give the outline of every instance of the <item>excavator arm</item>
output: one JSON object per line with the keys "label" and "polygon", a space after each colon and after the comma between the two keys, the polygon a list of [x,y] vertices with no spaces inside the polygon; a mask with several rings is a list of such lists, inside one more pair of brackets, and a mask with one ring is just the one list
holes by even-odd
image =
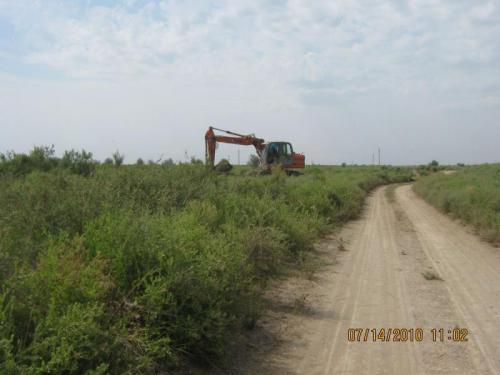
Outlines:
{"label": "excavator arm", "polygon": [[[265,147],[265,143],[264,139],[257,138],[253,135],[243,135],[229,131],[216,128],[210,126],[205,135],[205,143],[206,161],[208,165],[214,166],[216,146],[218,141],[220,143],[225,143],[241,145],[253,145],[255,148],[260,159],[262,151]],[[217,130],[225,133],[231,135],[231,136],[216,135],[213,130]]]}

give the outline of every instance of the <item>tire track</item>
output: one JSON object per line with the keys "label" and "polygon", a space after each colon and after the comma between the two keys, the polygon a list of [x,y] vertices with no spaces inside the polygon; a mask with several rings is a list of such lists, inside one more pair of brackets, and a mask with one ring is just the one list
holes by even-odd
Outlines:
{"label": "tire track", "polygon": [[[315,281],[295,280],[287,286],[282,285],[277,296],[297,296],[298,290],[308,295],[306,308],[302,314],[295,311],[279,315],[279,319],[266,319],[266,331],[272,337],[276,336],[281,344],[269,349],[264,346],[259,353],[259,357],[231,372],[238,374],[406,374],[500,374],[500,252],[439,212],[415,195],[410,185],[396,187],[394,203],[387,200],[384,188],[377,189],[367,200],[367,206],[361,218],[347,225],[338,235],[319,244],[320,252],[330,260],[335,257],[337,261],[323,267],[317,274]],[[425,339],[421,342],[348,342],[347,335],[348,328],[423,328]],[[431,328],[450,330],[456,327],[469,328],[469,342],[432,342]],[[337,251],[338,237],[343,239],[347,251]],[[425,272],[440,276],[444,281],[423,278]]]}

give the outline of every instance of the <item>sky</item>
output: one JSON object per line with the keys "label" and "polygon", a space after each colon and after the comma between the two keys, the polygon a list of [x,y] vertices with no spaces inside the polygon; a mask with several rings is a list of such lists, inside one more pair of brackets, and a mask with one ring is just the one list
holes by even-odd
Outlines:
{"label": "sky", "polygon": [[[204,158],[204,134],[209,125],[256,136],[272,141],[291,141],[296,152],[304,152],[308,164],[371,164],[380,147],[382,164],[422,164],[435,159],[442,163],[467,163],[500,162],[500,0],[389,0],[383,1],[360,0],[317,1],[299,0],[177,1],[167,0],[0,0],[0,151],[26,152],[36,145],[54,145],[58,154],[67,149],[86,149],[102,160],[118,149],[130,164],[138,158],[185,160],[186,156]],[[220,145],[216,155],[235,162],[246,162],[253,149],[244,146]]]}

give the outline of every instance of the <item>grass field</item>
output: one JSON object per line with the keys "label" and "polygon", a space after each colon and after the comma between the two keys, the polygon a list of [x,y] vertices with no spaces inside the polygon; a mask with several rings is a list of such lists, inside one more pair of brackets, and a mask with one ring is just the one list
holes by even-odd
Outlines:
{"label": "grass field", "polygon": [[471,224],[485,238],[497,244],[500,244],[500,164],[489,164],[476,166],[464,167],[448,174],[441,172],[421,178],[414,186],[414,190],[425,199],[442,211],[462,220],[466,223]]}
{"label": "grass field", "polygon": [[168,370],[189,361],[208,363],[222,358],[231,332],[252,327],[259,314],[259,297],[268,280],[287,268],[297,266],[302,256],[324,232],[357,216],[367,193],[377,185],[409,180],[409,169],[385,167],[307,167],[303,176],[288,178],[284,173],[255,177],[246,176],[248,169],[237,169],[230,175],[216,174],[197,164],[171,165],[97,165],[88,154],[68,153],[61,159],[55,158],[50,150],[36,149],[29,155],[3,155],[0,164],[0,366],[1,374],[108,374],[142,374]]}

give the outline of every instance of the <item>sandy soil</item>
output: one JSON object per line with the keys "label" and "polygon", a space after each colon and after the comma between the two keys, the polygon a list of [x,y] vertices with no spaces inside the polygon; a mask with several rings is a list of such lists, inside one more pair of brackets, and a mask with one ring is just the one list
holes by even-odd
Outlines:
{"label": "sandy soil", "polygon": [[[363,216],[317,246],[318,254],[324,263],[312,278],[292,277],[273,289],[268,296],[269,306],[264,316],[246,340],[246,345],[233,356],[233,365],[220,373],[246,374],[500,374],[500,251],[483,242],[465,227],[443,215],[415,195],[408,184],[396,188],[393,194],[386,194],[386,188],[377,189],[369,199]],[[367,342],[349,342],[346,335],[349,328],[389,329],[400,328],[422,328],[425,336],[421,342],[373,342],[371,335]],[[457,327],[468,329],[467,342],[448,341],[449,331]],[[433,342],[431,330],[444,328],[444,342]]]}

